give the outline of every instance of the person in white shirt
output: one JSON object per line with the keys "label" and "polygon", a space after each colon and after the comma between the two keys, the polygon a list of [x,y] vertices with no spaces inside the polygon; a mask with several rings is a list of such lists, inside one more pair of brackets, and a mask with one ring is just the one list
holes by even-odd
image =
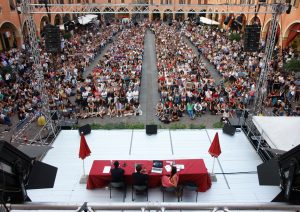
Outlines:
{"label": "person in white shirt", "polygon": [[202,108],[201,104],[199,103],[201,102],[196,102],[196,105],[195,103],[194,108],[196,116],[201,116]]}

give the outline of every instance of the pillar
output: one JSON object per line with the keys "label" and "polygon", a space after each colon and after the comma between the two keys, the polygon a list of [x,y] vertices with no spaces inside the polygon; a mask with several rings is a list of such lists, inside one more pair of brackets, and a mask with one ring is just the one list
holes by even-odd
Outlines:
{"label": "pillar", "polygon": [[184,20],[187,20],[188,16],[188,13],[186,11],[184,14]]}
{"label": "pillar", "polygon": [[148,17],[149,21],[152,21],[153,19],[153,13],[151,12],[150,11]]}

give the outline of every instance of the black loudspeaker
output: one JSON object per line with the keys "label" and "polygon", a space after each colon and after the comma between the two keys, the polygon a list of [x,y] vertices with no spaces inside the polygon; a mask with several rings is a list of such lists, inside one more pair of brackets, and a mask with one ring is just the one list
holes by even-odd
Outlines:
{"label": "black loudspeaker", "polygon": [[157,125],[146,125],[146,134],[148,135],[157,134]]}
{"label": "black loudspeaker", "polygon": [[229,16],[225,18],[224,22],[225,26],[226,24],[227,26],[230,21],[231,17]]}
{"label": "black loudspeaker", "polygon": [[0,187],[1,203],[22,203],[26,201],[30,201],[30,198],[28,197],[26,189],[49,188],[53,188],[57,171],[57,168],[41,162],[37,161],[10,144],[8,142],[0,140]]}
{"label": "black loudspeaker", "polygon": [[79,128],[79,133],[80,135],[82,131],[84,135],[90,134],[91,132],[91,126],[89,124],[85,124],[87,125],[84,125],[80,127]]}
{"label": "black loudspeaker", "polygon": [[253,52],[258,51],[259,47],[260,35],[261,27],[256,25],[247,25],[245,28],[244,46],[244,51],[249,52]]}
{"label": "black loudspeaker", "polygon": [[233,136],[234,135],[236,130],[235,127],[234,127],[229,124],[225,124],[223,128],[223,133]]}
{"label": "black loudspeaker", "polygon": [[286,11],[286,14],[290,14],[292,7],[291,3],[290,5],[289,3],[288,8]]}
{"label": "black loudspeaker", "polygon": [[58,120],[58,114],[56,110],[55,112],[51,112],[51,116],[52,120]]}
{"label": "black loudspeaker", "polygon": [[46,51],[50,53],[55,53],[60,52],[61,48],[61,44],[60,31],[58,26],[54,26],[49,24],[44,27],[45,41],[45,43]]}

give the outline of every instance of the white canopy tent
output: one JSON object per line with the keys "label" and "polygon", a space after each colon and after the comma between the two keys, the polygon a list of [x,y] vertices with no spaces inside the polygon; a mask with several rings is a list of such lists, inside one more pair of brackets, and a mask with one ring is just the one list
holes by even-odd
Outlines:
{"label": "white canopy tent", "polygon": [[220,23],[216,21],[203,17],[200,17],[200,22],[204,24],[211,25],[219,25]]}
{"label": "white canopy tent", "polygon": [[268,143],[271,148],[286,151],[288,151],[300,144],[300,117],[276,117],[270,116],[272,117],[260,116],[253,116],[253,122],[260,133],[263,139]]}
{"label": "white canopy tent", "polygon": [[78,17],[78,20],[79,24],[84,25],[85,25],[93,21],[94,20],[96,20],[98,16],[97,15],[89,14],[87,15]]}

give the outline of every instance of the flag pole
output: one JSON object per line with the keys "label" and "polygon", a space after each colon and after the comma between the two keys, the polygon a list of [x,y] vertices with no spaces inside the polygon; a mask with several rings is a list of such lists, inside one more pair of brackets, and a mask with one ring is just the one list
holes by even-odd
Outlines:
{"label": "flag pole", "polygon": [[212,172],[211,172],[213,175],[214,171],[215,161],[215,157],[213,157],[213,161]]}
{"label": "flag pole", "polygon": [[83,162],[83,174],[85,177],[85,172],[84,159],[82,160]]}

